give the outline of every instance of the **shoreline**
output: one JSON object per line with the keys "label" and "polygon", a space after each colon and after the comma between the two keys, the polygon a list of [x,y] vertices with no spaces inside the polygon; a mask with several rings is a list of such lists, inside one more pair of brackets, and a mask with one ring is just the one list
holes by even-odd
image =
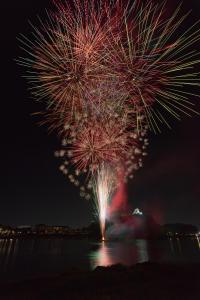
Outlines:
{"label": "shoreline", "polygon": [[[100,242],[114,242],[123,241],[123,238],[119,239],[115,238],[106,239],[103,241],[100,236],[99,238],[97,237],[85,235],[21,235],[17,236],[0,236],[0,240],[9,240],[28,239],[75,239],[85,239],[92,240]],[[140,236],[129,238],[128,240],[132,241],[137,240],[150,240],[157,241],[155,240],[183,239],[195,239],[198,237],[195,235],[188,235],[190,236],[184,235],[173,235],[175,236],[171,236],[147,237]]]}
{"label": "shoreline", "polygon": [[200,292],[200,263],[161,263],[148,262],[144,263],[139,263],[131,267],[127,267],[119,264],[108,267],[98,267],[92,271],[84,271],[76,269],[71,269],[61,274],[24,280],[16,282],[12,282],[0,283],[0,300],[6,300],[23,300],[27,299],[34,300],[60,300],[87,299],[91,300],[102,299],[114,299],[129,299],[133,297],[137,300],[168,300],[174,299],[187,300],[197,299]]}

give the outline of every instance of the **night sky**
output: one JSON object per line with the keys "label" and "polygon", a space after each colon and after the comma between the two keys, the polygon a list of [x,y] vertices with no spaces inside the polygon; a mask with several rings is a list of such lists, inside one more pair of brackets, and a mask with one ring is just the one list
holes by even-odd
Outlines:
{"label": "night sky", "polygon": [[[46,127],[38,127],[37,120],[31,113],[41,110],[43,105],[33,102],[27,89],[28,87],[26,80],[22,77],[24,70],[15,63],[14,59],[20,55],[20,51],[16,37],[21,33],[27,35],[30,30],[28,19],[34,24],[38,24],[36,15],[44,16],[44,8],[51,7],[50,0],[28,0],[13,1],[1,1],[1,72],[1,162],[0,217],[0,224],[20,225],[41,223],[77,226],[87,225],[92,219],[92,203],[79,197],[79,192],[58,170],[59,162],[54,156],[53,152],[59,148],[59,141],[55,134],[48,135]],[[183,117],[182,122],[172,122],[174,130],[162,129],[162,134],[150,137],[150,145],[143,169],[139,170],[134,180],[129,183],[129,201],[133,208],[139,207],[147,213],[152,214],[157,221],[162,223],[177,222],[191,223],[200,226],[200,157],[200,142],[199,137],[200,117],[195,116],[191,118]],[[183,0],[183,10],[193,9],[188,21],[188,25],[200,18],[200,0]],[[169,10],[179,1],[170,0]]]}

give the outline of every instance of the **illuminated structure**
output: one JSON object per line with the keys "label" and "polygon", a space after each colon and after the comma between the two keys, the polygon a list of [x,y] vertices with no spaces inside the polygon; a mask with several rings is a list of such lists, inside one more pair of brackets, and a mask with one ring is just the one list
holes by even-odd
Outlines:
{"label": "illuminated structure", "polygon": [[143,215],[143,212],[139,210],[141,209],[137,208],[133,211],[133,215]]}

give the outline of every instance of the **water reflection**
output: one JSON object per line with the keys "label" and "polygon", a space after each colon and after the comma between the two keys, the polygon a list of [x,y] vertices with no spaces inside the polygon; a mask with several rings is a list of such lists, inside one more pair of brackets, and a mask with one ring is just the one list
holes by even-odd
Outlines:
{"label": "water reflection", "polygon": [[164,262],[200,262],[200,238],[198,236],[186,239],[179,239],[175,238],[160,240],[144,240],[108,241],[99,243],[86,239],[46,239],[0,239],[0,277],[1,281],[21,278],[25,279],[32,276],[39,276],[47,274],[61,273],[73,268],[77,268],[81,270],[86,270],[100,266],[106,266],[119,263],[129,266],[147,261]]}
{"label": "water reflection", "polygon": [[112,242],[106,241],[96,245],[98,247],[97,249],[92,251],[89,256],[90,258],[91,266],[92,270],[98,266],[107,266],[120,263],[129,266],[139,262],[144,262],[149,260],[147,246],[147,241],[145,240],[137,240],[135,241],[131,241],[129,242],[125,241],[123,242],[119,241]]}
{"label": "water reflection", "polygon": [[89,256],[92,270],[98,266],[107,266],[119,263],[125,265],[129,266],[133,265],[137,263],[142,263],[147,261],[162,262],[195,262],[200,260],[200,251],[199,253],[200,245],[200,241],[199,237],[195,237],[197,238],[189,239],[169,238],[168,240],[152,241],[144,240],[122,241],[108,241],[96,244],[96,249],[92,250]]}
{"label": "water reflection", "polygon": [[177,238],[178,249],[180,254],[182,253],[182,246],[179,238]]}
{"label": "water reflection", "polygon": [[18,246],[18,239],[0,239],[0,263],[1,271],[4,271],[12,267],[12,265],[14,262],[16,257]]}
{"label": "water reflection", "polygon": [[200,250],[200,241],[199,236],[196,236],[196,238],[198,245],[198,246]]}
{"label": "water reflection", "polygon": [[149,260],[149,258],[147,248],[147,241],[145,240],[138,240],[137,239],[136,244],[138,251],[138,262],[142,262],[141,263]]}

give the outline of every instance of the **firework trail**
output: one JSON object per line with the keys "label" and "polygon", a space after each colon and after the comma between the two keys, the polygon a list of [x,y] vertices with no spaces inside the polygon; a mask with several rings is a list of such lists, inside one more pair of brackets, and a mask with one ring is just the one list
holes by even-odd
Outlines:
{"label": "firework trail", "polygon": [[[197,68],[200,62],[199,51],[194,49],[200,39],[199,21],[183,32],[181,28],[188,15],[181,16],[180,5],[168,19],[165,14],[166,1],[156,4],[151,1],[142,1],[104,0],[74,0],[68,2],[54,1],[55,11],[47,13],[47,22],[40,21],[39,29],[32,25],[32,36],[28,38],[22,35],[19,39],[26,56],[18,58],[18,63],[26,68],[26,77],[30,83],[33,96],[37,99],[46,103],[46,110],[40,113],[44,117],[41,123],[46,124],[50,131],[56,130],[62,141],[62,150],[56,151],[55,156],[62,158],[60,169],[69,179],[73,183],[80,188],[80,195],[89,199],[92,189],[96,197],[96,201],[101,227],[102,235],[105,239],[105,222],[108,212],[110,198],[119,185],[119,173],[121,182],[126,182],[142,164],[148,143],[147,134],[148,130],[159,133],[162,123],[169,127],[168,114],[178,119],[184,114],[189,116],[196,112],[190,100],[191,94],[187,88],[194,88],[193,96],[200,97],[194,89],[199,87],[199,75]],[[85,186],[82,185],[79,176],[85,176]]]}
{"label": "firework trail", "polygon": [[108,216],[107,214],[108,212],[109,205],[113,191],[114,181],[116,181],[115,175],[114,175],[112,170],[108,167],[104,165],[103,164],[99,170],[98,169],[97,177],[96,181],[94,185],[94,193],[96,196],[96,204],[97,216],[99,217],[102,240],[104,241],[106,237],[105,234],[106,224],[106,220]]}

